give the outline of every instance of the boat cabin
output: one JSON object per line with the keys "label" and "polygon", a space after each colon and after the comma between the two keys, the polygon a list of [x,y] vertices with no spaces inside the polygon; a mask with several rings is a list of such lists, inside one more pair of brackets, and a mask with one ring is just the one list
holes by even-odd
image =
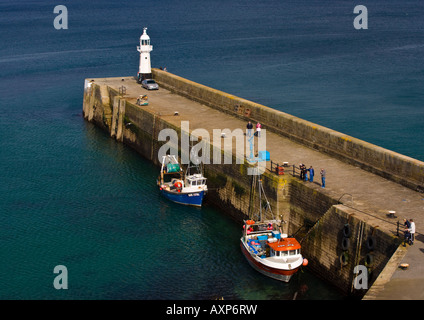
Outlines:
{"label": "boat cabin", "polygon": [[186,179],[186,187],[191,187],[204,186],[206,183],[206,178],[205,178],[200,174],[193,174],[195,175],[187,176]]}
{"label": "boat cabin", "polygon": [[[300,251],[301,247],[299,243],[296,239],[292,238],[281,238],[283,239],[270,238],[267,243],[270,248],[270,256],[281,257],[287,257],[295,255],[300,254]],[[273,242],[272,239],[276,239]]]}

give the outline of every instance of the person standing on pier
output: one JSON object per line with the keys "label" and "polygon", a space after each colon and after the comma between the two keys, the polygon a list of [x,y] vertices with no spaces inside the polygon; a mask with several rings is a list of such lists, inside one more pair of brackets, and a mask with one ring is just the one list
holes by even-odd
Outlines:
{"label": "person standing on pier", "polygon": [[310,166],[309,171],[309,181],[312,182],[313,182],[314,174],[314,170],[312,166]]}
{"label": "person standing on pier", "polygon": [[321,174],[322,188],[325,188],[326,174],[326,172],[322,167],[320,173]]}
{"label": "person standing on pier", "polygon": [[406,243],[409,241],[410,241],[411,234],[410,233],[411,228],[411,224],[407,219],[403,219],[404,221],[404,242],[403,246],[406,247]]}
{"label": "person standing on pier", "polygon": [[410,241],[411,245],[413,245],[415,238],[415,223],[412,218],[411,220],[410,218]]}
{"label": "person standing on pier", "polygon": [[247,127],[247,136],[250,137],[251,137],[252,133],[253,125],[251,122],[252,121],[249,121],[246,127]]}
{"label": "person standing on pier", "polygon": [[260,123],[258,122],[256,126],[256,130],[258,138],[260,137],[261,127],[262,127]]}

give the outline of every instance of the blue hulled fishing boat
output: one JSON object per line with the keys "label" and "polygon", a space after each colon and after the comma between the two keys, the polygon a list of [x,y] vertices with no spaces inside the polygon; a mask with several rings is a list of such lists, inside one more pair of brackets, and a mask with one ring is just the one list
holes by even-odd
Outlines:
{"label": "blue hulled fishing boat", "polygon": [[160,174],[158,181],[158,186],[161,193],[164,197],[176,203],[187,205],[200,206],[202,205],[203,199],[207,191],[206,179],[200,171],[200,166],[191,166],[189,165],[185,174],[177,160],[175,155],[167,155],[163,157]]}

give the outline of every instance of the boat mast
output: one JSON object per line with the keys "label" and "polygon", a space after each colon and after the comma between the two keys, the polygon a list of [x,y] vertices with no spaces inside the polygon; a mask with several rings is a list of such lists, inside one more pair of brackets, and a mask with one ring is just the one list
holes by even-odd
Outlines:
{"label": "boat mast", "polygon": [[262,213],[263,215],[262,208],[262,193],[265,200],[264,214],[266,220],[266,215],[268,211],[269,211],[273,219],[274,218],[273,216],[271,207],[264,190],[262,182],[262,176],[263,175],[259,174],[259,167],[258,169],[258,176],[259,182],[258,180],[259,194],[259,221],[262,221]]}
{"label": "boat mast", "polygon": [[259,221],[262,221],[262,194],[264,196],[266,204],[264,212],[265,218],[268,211],[270,212],[272,217],[274,218],[273,216],[271,207],[264,190],[262,182],[262,176],[259,169],[259,162],[264,160],[257,158],[250,161],[255,161],[256,165],[252,179],[252,183],[250,193],[249,205],[249,209],[248,214],[250,219],[254,218],[253,215],[253,210],[257,211],[256,210],[256,203],[254,199],[255,198],[254,193],[255,195],[256,182],[258,178],[259,204]]}
{"label": "boat mast", "polygon": [[192,168],[196,168],[197,169],[197,173],[201,173],[201,161],[200,164],[198,163],[193,162],[192,159],[196,159],[196,156],[194,152],[193,145],[194,142],[192,140],[191,142],[189,154],[189,159],[186,171],[186,176],[192,175]]}
{"label": "boat mast", "polygon": [[161,168],[160,175],[160,184],[162,185],[164,182],[164,165],[166,157],[167,156],[163,156]]}
{"label": "boat mast", "polygon": [[259,185],[259,221],[262,221],[262,204],[261,193],[262,185],[261,176],[259,176],[259,183],[258,181]]}

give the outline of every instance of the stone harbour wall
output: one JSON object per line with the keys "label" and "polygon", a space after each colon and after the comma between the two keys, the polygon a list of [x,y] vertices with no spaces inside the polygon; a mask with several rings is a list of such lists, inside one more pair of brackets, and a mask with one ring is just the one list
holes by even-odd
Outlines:
{"label": "stone harbour wall", "polygon": [[[367,291],[354,289],[354,268],[358,265],[366,265],[371,285],[399,245],[397,238],[381,231],[378,227],[367,224],[358,214],[331,197],[287,174],[280,176],[267,172],[262,175],[265,192],[275,215],[285,222],[283,232],[294,236],[301,241],[303,254],[309,261],[308,268],[313,272],[338,288],[346,295],[363,295]],[[181,128],[174,126],[159,115],[155,114],[132,103],[119,95],[118,91],[108,86],[93,83],[85,88],[83,104],[83,115],[85,119],[106,131],[111,137],[133,148],[143,156],[159,166],[160,162],[157,157],[159,149],[166,142],[158,141],[158,135],[161,130],[167,128],[175,129],[181,139]],[[285,135],[291,135],[290,130],[298,132],[298,140],[307,139],[308,135],[331,134],[324,128],[313,128],[313,124],[292,117],[273,110],[191,82],[171,74],[154,70],[153,74],[162,86],[202,102],[215,101],[213,108],[221,108],[225,113],[244,117],[248,111],[252,119],[259,120],[268,128],[274,126],[277,133],[279,122],[283,123]],[[204,171],[207,178],[209,191],[205,200],[238,221],[246,218],[257,205],[252,199],[257,198],[257,193],[252,192],[252,176],[246,174],[250,163],[237,164],[233,157],[233,164],[211,165],[204,165]],[[360,153],[360,147],[340,138],[347,151],[349,145]],[[244,115],[234,110],[234,105],[244,106]],[[398,157],[394,162],[406,162],[401,166],[406,168],[409,160]],[[293,124],[291,129],[287,126],[291,120]],[[209,145],[212,154],[213,145]],[[333,131],[331,135],[338,136]]]}

